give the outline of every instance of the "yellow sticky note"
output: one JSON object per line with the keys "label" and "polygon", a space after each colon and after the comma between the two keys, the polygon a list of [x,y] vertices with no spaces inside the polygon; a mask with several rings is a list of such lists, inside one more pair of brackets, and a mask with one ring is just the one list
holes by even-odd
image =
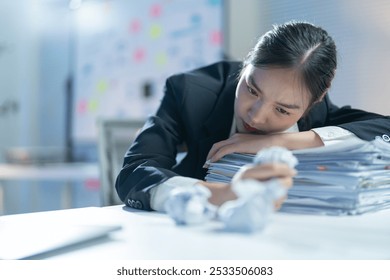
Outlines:
{"label": "yellow sticky note", "polygon": [[97,87],[96,87],[98,92],[101,93],[105,93],[107,90],[108,89],[108,85],[106,81],[105,80],[101,80],[97,83]]}
{"label": "yellow sticky note", "polygon": [[99,106],[99,102],[96,100],[90,100],[88,104],[88,107],[89,111],[94,112],[96,112]]}
{"label": "yellow sticky note", "polygon": [[164,53],[158,53],[156,56],[155,60],[157,65],[161,66],[167,64],[167,55]]}
{"label": "yellow sticky note", "polygon": [[156,24],[155,24],[151,26],[150,31],[150,35],[152,39],[156,39],[161,36],[162,30],[161,26]]}

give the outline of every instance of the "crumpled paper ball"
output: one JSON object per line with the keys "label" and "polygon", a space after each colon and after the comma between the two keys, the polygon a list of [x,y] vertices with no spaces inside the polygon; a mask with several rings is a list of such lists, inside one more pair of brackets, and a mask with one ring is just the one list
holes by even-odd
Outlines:
{"label": "crumpled paper ball", "polygon": [[291,151],[283,147],[282,147],[274,146],[276,147],[272,147],[260,150],[256,155],[253,161],[254,164],[273,163],[282,163],[287,164],[290,168],[294,168],[298,163],[298,161]]}
{"label": "crumpled paper ball", "polygon": [[[274,211],[274,201],[283,197],[287,194],[287,190],[280,183],[277,178],[262,182],[250,179],[240,180],[232,179],[232,188],[238,197],[238,199],[225,202],[218,210],[218,219],[224,223],[226,230],[230,231],[251,232],[264,229],[269,222],[271,216]],[[298,162],[295,156],[287,149],[280,147],[271,147],[258,152],[254,159],[254,164],[274,163],[278,162],[286,164],[292,168],[295,167]]]}
{"label": "crumpled paper ball", "polygon": [[173,189],[170,193],[168,198],[165,204],[165,208],[166,212],[177,224],[184,225],[191,225],[200,224],[210,220],[214,218],[216,214],[216,207],[208,202],[208,198],[211,196],[211,192],[205,187],[197,184],[193,187],[187,188],[179,188]]}
{"label": "crumpled paper ball", "polygon": [[[226,230],[230,231],[251,232],[258,230],[264,229],[269,222],[271,214],[274,212],[274,201],[286,195],[287,191],[280,183],[278,179],[272,179],[262,182],[252,179],[238,180],[232,179],[232,189],[238,197],[236,200],[228,201],[224,203],[218,208],[208,202],[211,192],[205,187],[198,184],[193,187],[187,188],[176,188],[171,191],[165,205],[165,209],[168,215],[175,220],[176,223],[182,225],[190,225],[201,224],[216,218],[224,224]],[[293,168],[298,162],[292,152],[284,148],[278,147],[271,147],[258,152],[254,159],[254,164],[273,163],[279,162],[284,163]]]}

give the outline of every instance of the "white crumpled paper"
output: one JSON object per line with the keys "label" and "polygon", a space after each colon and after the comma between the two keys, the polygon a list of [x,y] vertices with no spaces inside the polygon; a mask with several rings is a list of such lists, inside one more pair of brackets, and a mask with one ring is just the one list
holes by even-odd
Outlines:
{"label": "white crumpled paper", "polygon": [[210,190],[205,187],[197,184],[193,187],[189,188],[177,188],[172,190],[169,194],[169,196],[165,204],[165,209],[167,213],[170,217],[174,219],[177,224],[188,225],[200,224],[210,220],[214,218],[216,214],[216,207],[208,202],[208,198],[212,195],[211,194]]}
{"label": "white crumpled paper", "polygon": [[298,161],[291,151],[283,147],[271,147],[269,148],[263,149],[259,151],[256,155],[254,159],[254,164],[271,163],[282,163],[287,164],[290,168],[294,168],[298,163]]}
{"label": "white crumpled paper", "polygon": [[[200,185],[196,185],[192,188],[179,188],[172,190],[166,203],[166,212],[179,224],[191,225],[204,223],[214,218],[216,218],[224,224],[226,230],[230,231],[251,232],[263,229],[269,221],[271,215],[274,211],[274,201],[281,198],[286,195],[287,191],[280,183],[278,179],[273,179],[263,182],[250,179],[238,180],[232,179],[232,188],[238,198],[235,200],[227,201],[218,208],[208,202],[208,198],[212,195],[206,187]],[[298,162],[292,152],[282,147],[271,147],[258,152],[254,159],[254,164],[275,163],[277,162],[284,163],[293,168]]]}
{"label": "white crumpled paper", "polygon": [[[227,230],[234,231],[252,232],[256,230],[262,230],[269,221],[271,215],[274,211],[274,201],[283,197],[287,194],[287,190],[280,183],[277,179],[273,179],[263,182],[250,179],[240,180],[232,179],[232,188],[238,197],[238,199],[225,202],[218,210],[218,217],[224,224]],[[254,159],[254,164],[275,163],[285,163],[291,168],[295,167],[298,162],[296,158],[291,151],[281,147],[271,147],[258,152]]]}

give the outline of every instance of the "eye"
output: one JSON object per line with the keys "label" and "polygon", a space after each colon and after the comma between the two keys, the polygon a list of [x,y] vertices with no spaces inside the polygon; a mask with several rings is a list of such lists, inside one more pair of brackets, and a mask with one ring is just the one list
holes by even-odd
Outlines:
{"label": "eye", "polygon": [[254,89],[247,85],[247,89],[250,94],[257,97],[258,95],[256,91]]}
{"label": "eye", "polygon": [[290,115],[290,113],[282,108],[281,107],[277,107],[276,110],[281,114],[286,115]]}

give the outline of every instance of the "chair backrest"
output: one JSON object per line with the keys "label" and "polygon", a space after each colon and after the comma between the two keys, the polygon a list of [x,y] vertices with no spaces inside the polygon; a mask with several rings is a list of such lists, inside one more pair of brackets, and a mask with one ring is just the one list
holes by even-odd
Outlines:
{"label": "chair backrest", "polygon": [[102,119],[98,119],[98,128],[99,134],[98,138],[99,160],[101,187],[101,201],[103,206],[122,204],[115,190],[115,181],[123,164],[124,156],[126,152],[134,140],[138,132],[142,127],[144,123],[144,120],[123,119]]}

